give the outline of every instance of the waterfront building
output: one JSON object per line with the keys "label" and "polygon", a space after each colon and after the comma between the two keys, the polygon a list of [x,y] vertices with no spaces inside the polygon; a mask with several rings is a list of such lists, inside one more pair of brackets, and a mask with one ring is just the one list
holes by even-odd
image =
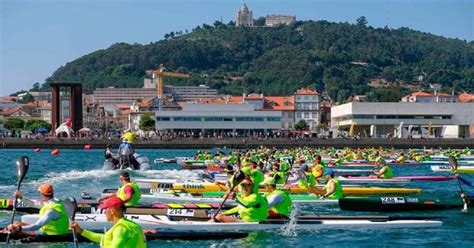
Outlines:
{"label": "waterfront building", "polygon": [[[138,100],[156,98],[157,94],[156,87],[152,79],[144,79],[144,88],[115,88],[111,87],[107,88],[97,88],[94,92],[94,98],[100,105],[113,104],[129,104],[129,105]],[[165,98],[171,98],[175,101],[190,101],[206,97],[217,97],[217,89],[212,89],[205,85],[195,86],[164,86],[164,94]]]}
{"label": "waterfront building", "polygon": [[265,19],[265,26],[272,27],[274,27],[280,25],[288,25],[296,21],[296,16],[288,15],[267,15]]}
{"label": "waterfront building", "polygon": [[403,138],[410,137],[442,137],[447,138],[470,137],[474,137],[474,103],[427,103],[395,102],[354,102],[331,107],[331,126],[341,130],[351,130],[354,135],[378,137],[390,136]]}
{"label": "waterfront building", "polygon": [[135,101],[140,100],[138,99],[152,98],[156,97],[157,93],[155,88],[119,88],[109,87],[107,88],[97,88],[94,92],[94,99],[102,106],[112,104],[126,104],[131,105]]}
{"label": "waterfront building", "polygon": [[248,134],[259,133],[263,134],[272,131],[277,131],[281,130],[281,111],[275,111],[257,110],[253,103],[229,103],[225,104],[197,103],[182,103],[182,110],[178,111],[157,111],[155,115],[156,119],[156,130],[183,131],[190,131],[204,135],[211,135],[217,133]]}
{"label": "waterfront building", "polygon": [[298,89],[294,96],[295,108],[295,123],[301,120],[303,120],[308,124],[311,131],[317,131],[317,126],[321,123],[320,106],[320,94],[316,91],[308,88]]}
{"label": "waterfront building", "polygon": [[458,102],[458,98],[456,96],[443,93],[441,93],[431,94],[426,92],[420,91],[416,92],[414,92],[409,95],[402,97],[401,102],[406,102],[433,103],[443,103]]}
{"label": "waterfront building", "polygon": [[243,4],[239,9],[237,13],[235,25],[238,26],[243,26],[247,27],[249,26],[253,26],[253,14],[251,10],[250,11],[246,4]]}

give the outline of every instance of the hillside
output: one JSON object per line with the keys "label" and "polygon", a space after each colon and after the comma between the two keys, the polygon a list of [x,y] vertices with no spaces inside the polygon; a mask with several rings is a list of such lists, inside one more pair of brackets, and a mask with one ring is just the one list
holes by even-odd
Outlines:
{"label": "hillside", "polygon": [[[428,88],[430,83],[440,83],[444,90],[467,91],[474,92],[474,42],[469,43],[455,39],[450,39],[404,28],[394,29],[369,27],[346,23],[332,23],[324,21],[311,21],[297,22],[291,25],[272,28],[260,27],[250,28],[236,27],[216,21],[213,26],[204,24],[185,34],[181,32],[166,34],[166,39],[146,45],[118,43],[106,49],[96,51],[70,62],[56,70],[43,87],[45,88],[49,82],[83,82],[85,91],[92,91],[98,87],[114,86],[119,87],[141,87],[146,70],[156,68],[161,62],[170,70],[193,73],[192,79],[166,79],[167,84],[184,85],[193,85],[206,84],[225,94],[240,94],[244,92],[261,92],[267,95],[287,95],[304,86],[314,87],[321,92],[325,90],[336,101],[343,102],[352,94],[368,94],[369,100],[394,100],[409,90],[400,87],[407,83],[418,84],[423,88]],[[388,88],[372,88],[367,84],[378,79],[388,82]]]}

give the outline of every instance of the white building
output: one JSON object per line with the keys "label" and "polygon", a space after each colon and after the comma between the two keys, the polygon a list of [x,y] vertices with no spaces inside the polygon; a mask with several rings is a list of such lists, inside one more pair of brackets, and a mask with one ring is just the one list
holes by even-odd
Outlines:
{"label": "white building", "polygon": [[184,131],[191,131],[207,135],[217,132],[229,132],[243,134],[250,134],[254,132],[260,133],[264,133],[276,130],[281,130],[281,111],[274,111],[256,110],[254,104],[247,103],[239,104],[208,104],[186,103],[181,111],[156,111],[156,130]]}
{"label": "white building", "polygon": [[309,129],[316,132],[317,127],[320,123],[321,119],[320,112],[320,96],[318,92],[311,89],[306,88],[302,89],[296,91],[294,100],[295,102],[295,123],[298,123],[298,121],[303,120],[309,125]]}
{"label": "white building", "polygon": [[458,98],[456,96],[443,93],[441,93],[431,94],[426,92],[420,91],[416,92],[414,92],[409,95],[402,97],[401,102],[410,102],[431,103],[447,103],[458,102]]}
{"label": "white building", "polygon": [[428,136],[451,138],[456,137],[474,137],[474,103],[417,103],[395,102],[354,102],[336,106],[331,108],[331,126],[345,130],[350,130],[352,125],[354,135],[359,133],[362,137],[366,136],[379,137],[388,134],[400,137],[407,137],[411,135],[415,137],[423,135]]}
{"label": "white building", "polygon": [[265,19],[265,26],[272,27],[274,27],[280,25],[288,25],[296,21],[296,17],[291,15],[267,15]]}
{"label": "white building", "polygon": [[253,14],[251,10],[250,11],[246,4],[243,4],[237,12],[236,21],[235,25],[238,26],[253,26]]}

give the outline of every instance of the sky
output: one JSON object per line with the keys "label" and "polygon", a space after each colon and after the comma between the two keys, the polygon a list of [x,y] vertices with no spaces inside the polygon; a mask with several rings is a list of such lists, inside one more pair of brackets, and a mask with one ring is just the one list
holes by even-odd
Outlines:
{"label": "sky", "polygon": [[369,25],[375,27],[388,26],[392,28],[407,27],[412,29],[452,38],[470,41],[474,40],[474,0],[273,0],[113,0],[0,0],[0,97],[23,89],[29,90],[35,82],[43,83],[58,68],[82,56],[100,49],[105,49],[115,43],[121,42],[147,44],[163,39],[165,33],[190,30],[204,23],[212,24],[216,20],[221,20],[226,23],[231,20],[235,20],[236,13],[242,3],[246,3],[253,12],[254,18],[271,14],[285,14],[296,15],[297,20],[325,20],[335,22],[354,22],[359,16],[366,16]]}

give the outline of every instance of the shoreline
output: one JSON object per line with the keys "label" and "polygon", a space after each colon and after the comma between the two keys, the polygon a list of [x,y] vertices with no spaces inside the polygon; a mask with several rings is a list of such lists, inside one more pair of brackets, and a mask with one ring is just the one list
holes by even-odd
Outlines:
{"label": "shoreline", "polygon": [[[194,149],[213,148],[217,147],[222,148],[255,148],[259,146],[275,147],[280,148],[301,147],[305,146],[312,147],[333,147],[337,148],[350,147],[356,148],[369,147],[379,147],[410,148],[451,148],[456,149],[469,147],[474,150],[474,138],[466,139],[395,139],[391,140],[385,139],[369,139],[371,138],[357,140],[333,139],[324,140],[311,138],[294,140],[286,139],[261,139],[263,140],[238,138],[232,139],[220,139],[207,138],[203,139],[183,139],[161,140],[157,139],[147,140],[138,140],[133,144],[135,148],[176,149]],[[77,140],[71,139],[53,139],[49,140],[37,139],[0,138],[0,149],[37,148],[48,148],[52,149],[59,148],[84,149],[84,145],[91,145],[93,149],[105,149],[106,145],[109,144],[115,147],[121,143],[121,139],[104,140],[95,140],[81,139]]]}

